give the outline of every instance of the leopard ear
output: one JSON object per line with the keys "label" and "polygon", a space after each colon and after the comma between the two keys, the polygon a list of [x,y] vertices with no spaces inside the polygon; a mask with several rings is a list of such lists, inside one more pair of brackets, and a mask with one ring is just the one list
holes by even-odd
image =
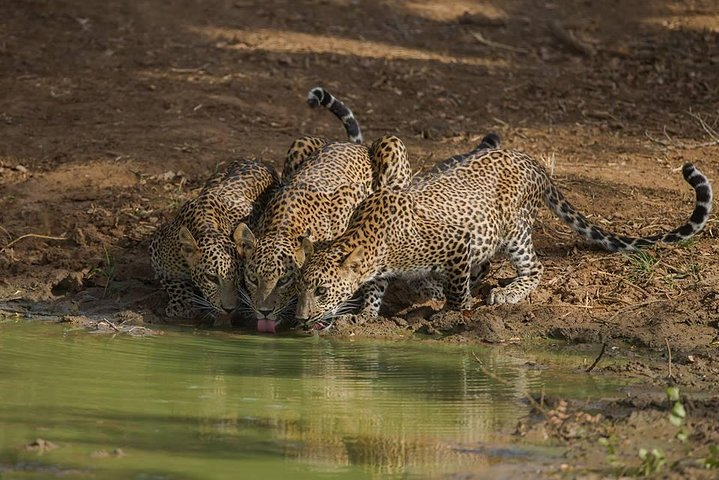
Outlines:
{"label": "leopard ear", "polygon": [[300,245],[296,252],[296,257],[300,266],[304,265],[305,262],[313,255],[314,251],[314,247],[311,238],[309,229],[304,236],[299,237]]}
{"label": "leopard ear", "polygon": [[193,267],[199,260],[201,253],[196,241],[187,227],[182,226],[179,231],[180,253],[190,267]]}
{"label": "leopard ear", "polygon": [[256,240],[254,235],[245,223],[240,223],[233,232],[233,239],[241,256],[246,259],[248,257],[253,253]]}
{"label": "leopard ear", "polygon": [[341,265],[341,268],[351,271],[355,273],[360,273],[361,268],[366,255],[364,246],[358,246],[344,259]]}

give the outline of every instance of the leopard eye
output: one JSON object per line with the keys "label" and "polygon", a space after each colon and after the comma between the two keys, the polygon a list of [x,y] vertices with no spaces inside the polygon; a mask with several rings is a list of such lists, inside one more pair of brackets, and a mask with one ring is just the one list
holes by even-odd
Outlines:
{"label": "leopard eye", "polygon": [[207,275],[206,277],[208,281],[217,285],[219,285],[220,281],[218,276],[217,275],[209,274],[211,275]]}
{"label": "leopard eye", "polygon": [[291,278],[291,275],[288,274],[280,278],[277,282],[277,286],[284,286],[288,284]]}
{"label": "leopard eye", "polygon": [[323,286],[317,286],[315,290],[315,295],[318,296],[322,296],[326,294],[327,292],[327,288]]}
{"label": "leopard eye", "polygon": [[255,274],[249,271],[245,273],[245,278],[248,283],[255,285],[257,282],[257,278]]}

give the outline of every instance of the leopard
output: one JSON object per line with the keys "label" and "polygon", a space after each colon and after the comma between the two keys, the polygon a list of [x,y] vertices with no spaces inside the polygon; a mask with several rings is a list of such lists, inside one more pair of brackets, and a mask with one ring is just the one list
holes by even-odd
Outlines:
{"label": "leopard", "polygon": [[[287,153],[281,176],[271,166],[250,157],[234,161],[224,170],[212,176],[206,183],[198,196],[184,203],[172,220],[159,227],[153,236],[149,248],[150,260],[156,276],[169,298],[165,311],[167,317],[190,318],[197,314],[212,318],[215,325],[227,325],[228,317],[239,307],[236,274],[241,260],[235,239],[239,237],[237,227],[240,223],[256,226],[262,211],[282,184],[288,183],[311,154],[327,142],[322,139],[301,136],[292,143]],[[322,97],[318,104],[326,107],[340,119],[349,138],[362,138],[360,127],[355,117],[341,102],[330,102],[331,95],[321,88],[312,90]]]}
{"label": "leopard", "polygon": [[306,238],[319,243],[328,242],[344,231],[356,207],[380,185],[403,185],[412,175],[405,145],[397,136],[388,135],[378,138],[369,148],[359,143],[341,142],[328,142],[312,154],[270,201],[255,231],[245,223],[239,226],[238,245],[243,261],[243,303],[256,320],[256,331],[273,334],[286,320],[294,318],[296,299],[296,282],[305,259],[301,245]]}
{"label": "leopard", "polygon": [[[487,272],[491,260],[498,255],[506,256],[517,274],[507,285],[491,288],[485,300],[488,305],[515,304],[525,300],[538,286],[544,269],[533,246],[532,228],[540,207],[544,204],[576,233],[590,243],[609,251],[635,250],[661,243],[676,243],[690,238],[703,230],[712,209],[713,194],[709,179],[690,162],[682,167],[683,176],[695,192],[694,209],[689,219],[682,225],[668,232],[648,236],[634,237],[609,232],[592,223],[569,203],[540,162],[527,154],[511,149],[488,149],[454,160],[438,168],[436,173],[410,183],[405,189],[381,189],[363,201],[345,232],[316,252],[310,238],[303,239],[302,246],[306,259],[299,278],[296,320],[309,328],[329,328],[335,319],[344,314],[359,288],[378,279],[436,273],[442,277],[447,298],[445,309],[466,311],[472,308],[471,282],[473,273],[480,277]],[[381,292],[375,291],[369,300],[375,312],[379,312]]]}
{"label": "leopard", "polygon": [[149,249],[151,263],[156,275],[169,298],[165,313],[167,317],[190,318],[196,313],[217,318],[220,314],[230,314],[237,308],[237,299],[235,274],[239,258],[233,238],[233,232],[236,226],[243,221],[254,223],[259,215],[259,210],[279,184],[279,178],[274,169],[255,159],[248,158],[234,161],[222,172],[209,179],[197,197],[185,202],[171,221],[159,227],[153,236]]}

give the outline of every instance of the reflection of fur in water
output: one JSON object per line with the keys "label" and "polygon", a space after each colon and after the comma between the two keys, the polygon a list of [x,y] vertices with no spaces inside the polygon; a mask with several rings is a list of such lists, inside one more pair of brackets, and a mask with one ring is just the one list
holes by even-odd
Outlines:
{"label": "reflection of fur in water", "polygon": [[392,474],[409,473],[416,468],[419,474],[419,466],[423,474],[441,473],[451,466],[455,467],[470,465],[476,466],[489,464],[485,458],[470,457],[461,453],[454,447],[448,444],[433,442],[423,442],[419,440],[407,440],[403,438],[373,437],[359,437],[345,442],[348,455],[352,464],[368,466],[372,472],[379,474]]}
{"label": "reflection of fur in water", "polygon": [[[284,456],[315,465],[325,472],[355,466],[377,474],[396,474],[420,469],[428,473],[442,473],[454,467],[487,465],[491,458],[461,453],[457,448],[496,443],[500,437],[496,433],[513,427],[505,420],[516,418],[518,391],[525,391],[533,372],[509,366],[505,357],[497,367],[494,351],[484,358],[485,365],[507,380],[507,385],[499,385],[481,375],[470,352],[454,351],[441,362],[418,363],[417,355],[386,355],[387,347],[361,343],[356,350],[329,342],[320,342],[297,358],[296,371],[283,377],[273,368],[263,372],[263,365],[274,365],[278,360],[271,349],[263,351],[264,356],[253,376],[228,377],[210,366],[201,387],[205,398],[200,429],[202,434],[236,436],[258,435],[277,445]],[[247,404],[239,408],[237,398],[256,397],[255,411],[245,411]],[[391,370],[397,371],[389,381],[385,373]]]}
{"label": "reflection of fur in water", "polygon": [[[469,352],[453,354],[446,369],[439,371],[410,363],[398,364],[395,356],[389,362],[382,353],[384,349],[365,345],[353,358],[344,347],[342,353],[335,351],[333,343],[326,343],[314,354],[302,359],[304,369],[322,379],[315,392],[320,394],[316,400],[318,412],[335,412],[304,419],[302,431],[293,432],[292,438],[302,443],[297,455],[304,461],[319,464],[362,465],[374,472],[387,474],[404,472],[420,466],[424,472],[441,472],[452,466],[487,464],[487,458],[459,453],[455,446],[497,441],[497,431],[507,427],[504,418],[516,416],[517,387],[523,391],[526,387],[525,371],[513,368],[511,374],[504,374],[510,384],[499,389],[505,393],[499,393],[489,380],[479,390],[477,380],[480,375]],[[424,405],[415,398],[416,378],[422,376],[422,382],[437,383],[436,395],[443,391],[455,392],[448,408],[441,408],[442,399]],[[379,372],[392,368],[406,369],[409,382],[406,386],[395,385],[397,397],[390,395]],[[452,443],[439,441],[445,430]]]}

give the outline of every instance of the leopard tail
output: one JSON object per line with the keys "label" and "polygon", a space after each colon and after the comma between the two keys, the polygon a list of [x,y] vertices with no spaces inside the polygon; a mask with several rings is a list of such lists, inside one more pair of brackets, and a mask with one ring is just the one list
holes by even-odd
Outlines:
{"label": "leopard tail", "polygon": [[702,231],[706,224],[711,211],[713,198],[711,185],[706,176],[690,162],[683,166],[682,173],[686,181],[693,187],[695,194],[695,204],[693,212],[688,221],[682,225],[669,232],[643,237],[624,236],[608,232],[591,223],[568,202],[564,196],[553,183],[549,180],[544,196],[544,201],[553,212],[576,232],[590,242],[599,246],[609,251],[634,250],[660,243],[675,243],[689,238]]}
{"label": "leopard tail", "polygon": [[342,102],[322,87],[314,87],[308,92],[307,102],[311,108],[315,108],[321,105],[326,108],[342,121],[344,127],[351,142],[361,144],[363,143],[363,136],[358,121],[350,109]]}
{"label": "leopard tail", "polygon": [[498,133],[491,132],[483,137],[481,141],[474,149],[468,153],[471,154],[485,150],[499,149],[501,146],[501,138]]}

